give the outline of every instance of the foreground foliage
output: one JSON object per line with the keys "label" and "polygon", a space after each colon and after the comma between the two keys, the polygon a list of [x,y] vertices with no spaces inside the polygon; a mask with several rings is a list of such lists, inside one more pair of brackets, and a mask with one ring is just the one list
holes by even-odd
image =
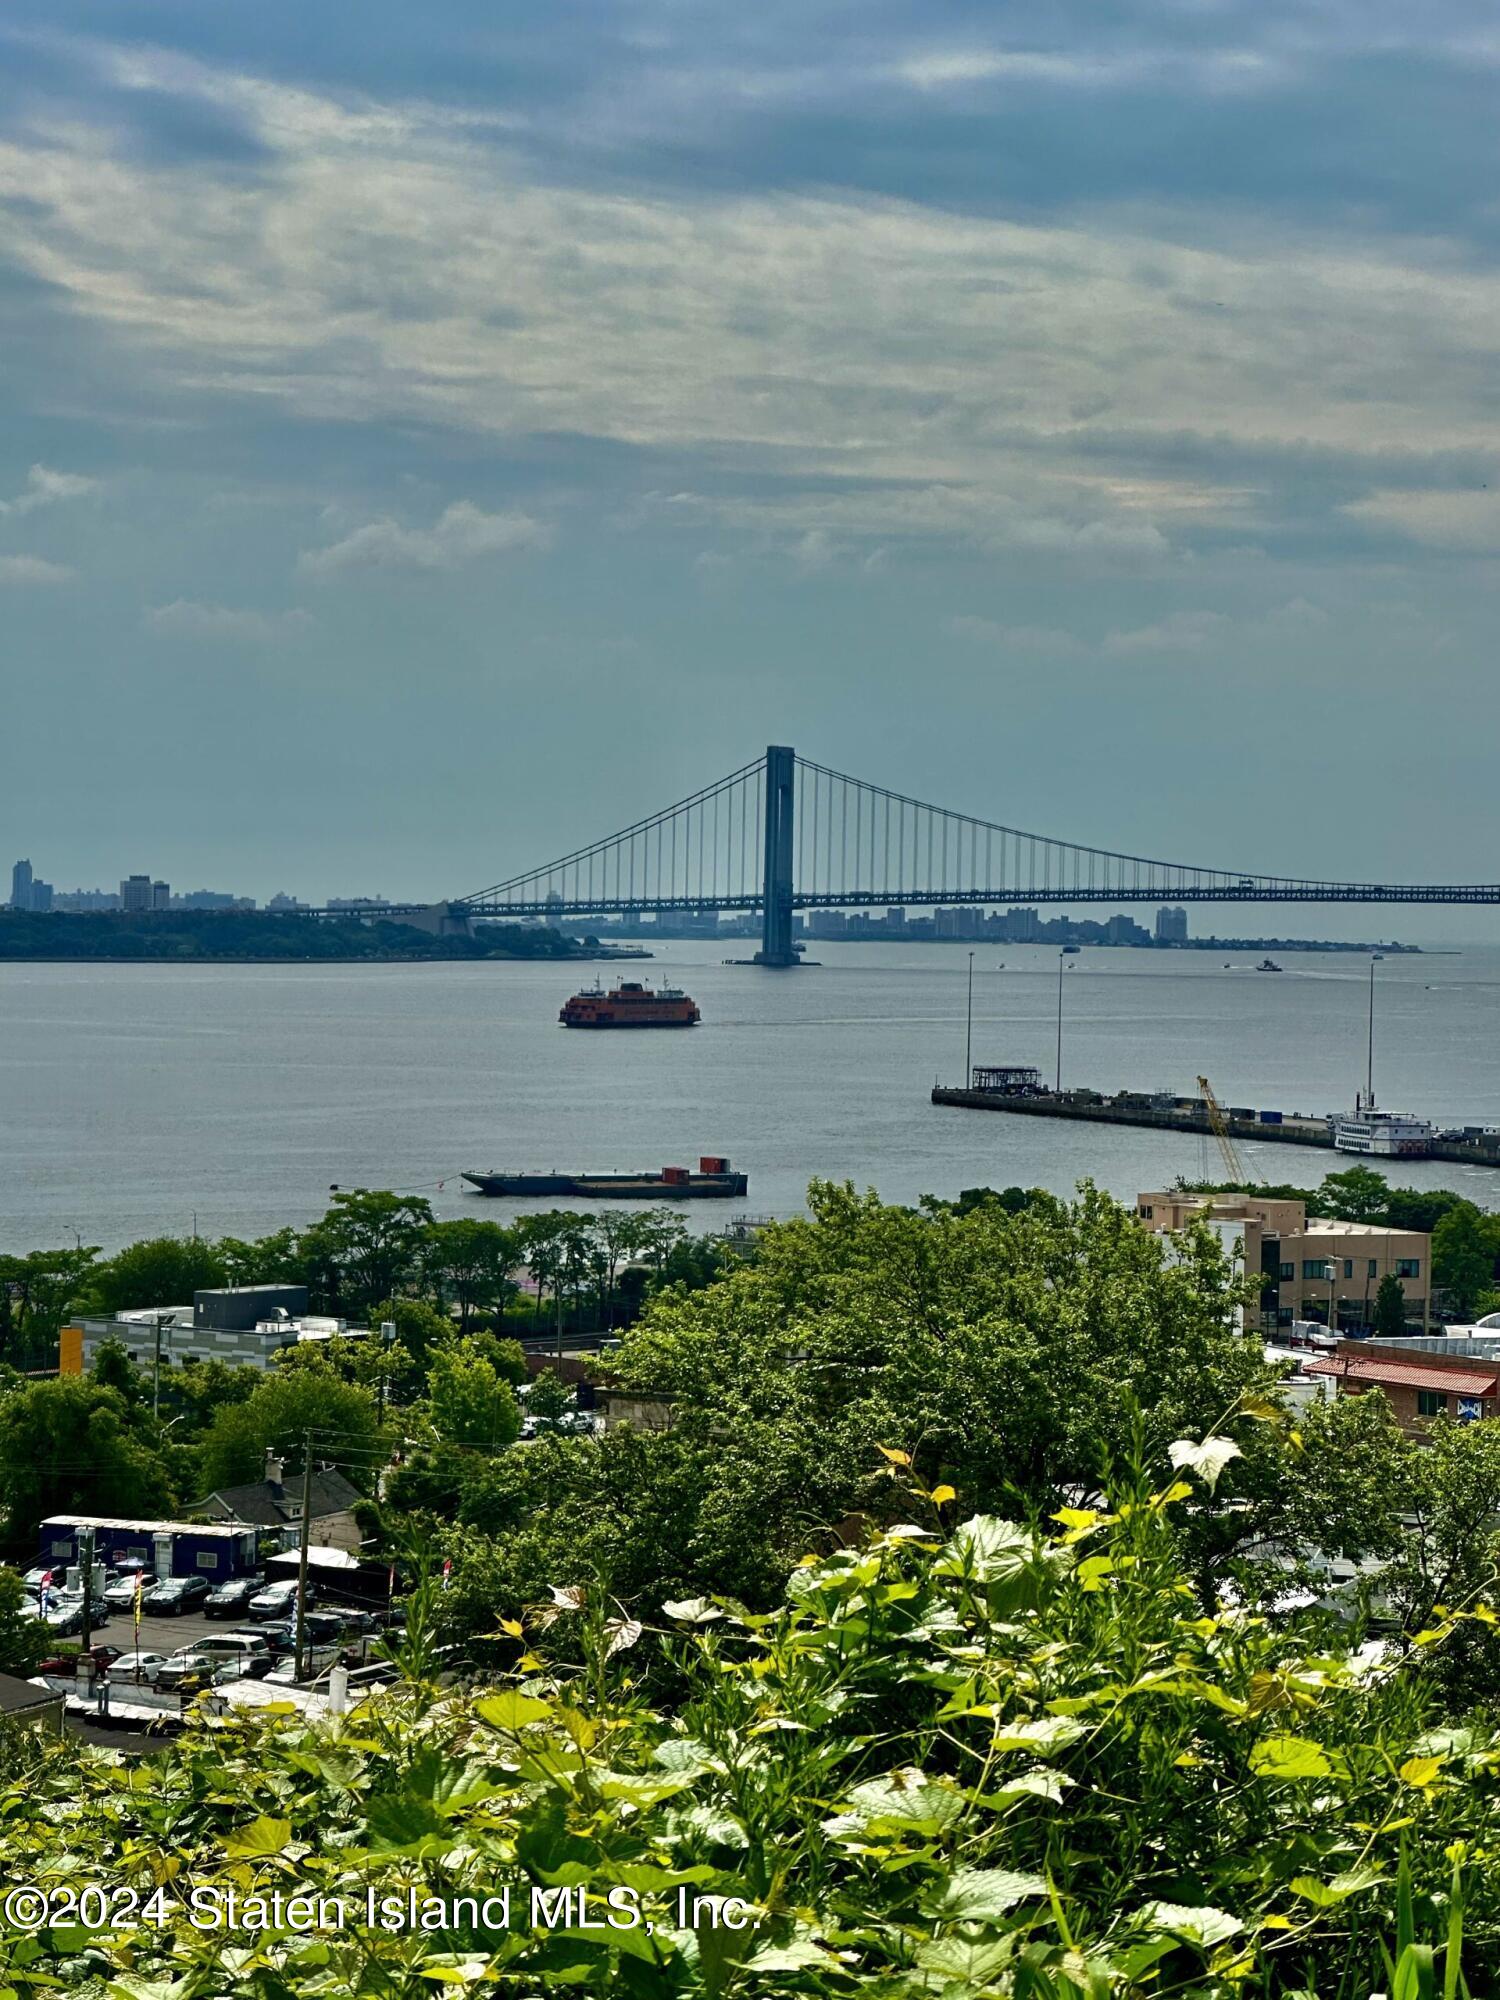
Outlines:
{"label": "foreground foliage", "polygon": [[[506,1636],[516,1658],[507,1684],[487,1691],[435,1687],[425,1594],[413,1612],[406,1684],[347,1719],[311,1726],[292,1716],[206,1726],[146,1769],[88,1751],[41,1752],[0,1791],[10,1879],[163,1888],[166,1922],[5,1937],[8,1985],[55,1980],[132,2000],[357,1992],[412,1999],[448,1981],[516,1995],[851,1996],[851,2000],[1296,1995],[1322,2000],[1492,1992],[1500,1972],[1500,1886],[1487,1856],[1500,1820],[1500,1744],[1487,1727],[1443,1716],[1427,1661],[1450,1640],[1450,1618],[1403,1658],[1343,1654],[1320,1637],[1202,1600],[1183,1571],[1175,1514],[1217,1476],[1227,1445],[1177,1448],[1185,1475],[1169,1484],[1128,1476],[1100,1509],[1062,1508],[1044,1531],[985,1515],[955,1523],[951,1490],[909,1491],[900,1451],[884,1459],[909,1522],[798,1567],[784,1605],[763,1616],[704,1599],[665,1603],[648,1622],[568,1578]],[[289,1927],[192,1929],[176,1898],[303,1890],[343,1900],[346,1921],[322,1931]],[[683,1691],[668,1709],[646,1705],[640,1668],[651,1654],[668,1659]],[[412,1914],[389,1929],[365,1922],[370,1891]],[[566,1627],[581,1664],[562,1670],[547,1658]],[[510,1914],[460,1904],[511,1887]]]}

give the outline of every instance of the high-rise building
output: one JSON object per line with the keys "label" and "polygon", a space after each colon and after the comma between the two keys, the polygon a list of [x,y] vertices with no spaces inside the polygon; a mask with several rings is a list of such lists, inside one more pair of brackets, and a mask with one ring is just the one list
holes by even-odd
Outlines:
{"label": "high-rise building", "polygon": [[51,913],[54,907],[54,885],[34,876],[31,889],[31,909],[33,913],[46,914]]}
{"label": "high-rise building", "polygon": [[33,869],[29,859],[22,859],[13,864],[10,900],[10,908],[19,911],[29,911],[32,906]]}
{"label": "high-rise building", "polygon": [[150,906],[153,911],[165,911],[171,908],[171,897],[170,884],[163,880],[154,880],[151,885],[151,901]]}
{"label": "high-rise building", "polygon": [[120,882],[120,907],[126,913],[147,913],[152,908],[152,880],[148,874],[132,874]]}
{"label": "high-rise building", "polygon": [[1154,932],[1157,943],[1173,944],[1186,942],[1188,937],[1188,922],[1186,910],[1181,907],[1163,906],[1157,911]]}

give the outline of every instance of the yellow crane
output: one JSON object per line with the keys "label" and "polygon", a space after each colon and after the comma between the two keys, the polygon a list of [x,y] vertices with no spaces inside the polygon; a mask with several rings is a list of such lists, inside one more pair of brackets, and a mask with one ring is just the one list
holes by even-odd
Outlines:
{"label": "yellow crane", "polygon": [[1235,1187],[1244,1187],[1264,1180],[1259,1174],[1248,1171],[1235,1146],[1223,1111],[1217,1100],[1207,1077],[1200,1075],[1197,1079],[1198,1089],[1204,1104],[1209,1124],[1218,1144],[1228,1179]]}

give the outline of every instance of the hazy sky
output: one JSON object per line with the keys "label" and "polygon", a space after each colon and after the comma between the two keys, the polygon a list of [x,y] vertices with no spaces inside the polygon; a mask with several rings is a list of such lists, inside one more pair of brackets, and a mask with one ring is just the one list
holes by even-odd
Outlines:
{"label": "hazy sky", "polygon": [[[20,0],[0,26],[0,860],[25,852],[59,886],[111,884],[131,868],[244,892],[460,894],[667,803],[775,741],[925,798],[1088,842],[1239,868],[1418,878],[1500,878],[1494,620],[1500,552],[1500,35],[1491,6],[1382,0],[1058,0],[1001,7],[964,0],[610,0],[318,1]],[[1433,931],[1382,911],[1355,928]]]}

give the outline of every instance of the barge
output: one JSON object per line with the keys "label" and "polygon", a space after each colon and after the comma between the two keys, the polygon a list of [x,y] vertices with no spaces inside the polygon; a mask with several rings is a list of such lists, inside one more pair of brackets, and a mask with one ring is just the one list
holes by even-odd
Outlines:
{"label": "barge", "polygon": [[618,1173],[466,1172],[462,1177],[484,1196],[525,1197],[568,1196],[590,1199],[667,1200],[744,1197],[748,1192],[748,1175],[732,1169],[724,1156],[702,1156],[696,1171],[680,1166],[665,1166],[657,1172]]}

